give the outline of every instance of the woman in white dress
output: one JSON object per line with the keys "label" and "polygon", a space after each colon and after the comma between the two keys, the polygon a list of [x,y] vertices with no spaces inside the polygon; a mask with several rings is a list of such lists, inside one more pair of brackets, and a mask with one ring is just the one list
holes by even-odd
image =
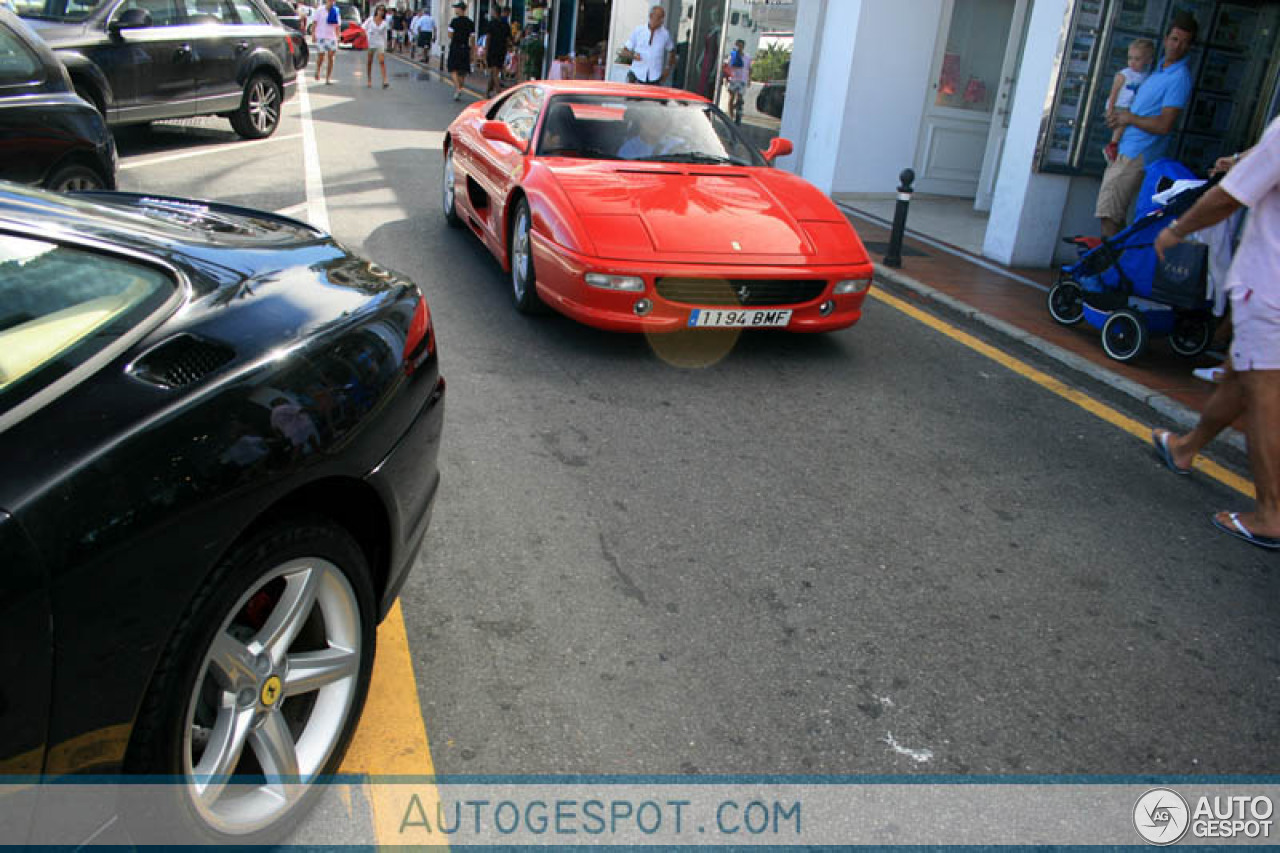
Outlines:
{"label": "woman in white dress", "polygon": [[385,6],[380,4],[375,9],[372,15],[362,25],[368,40],[366,78],[368,87],[372,87],[372,74],[373,60],[376,55],[381,68],[383,88],[389,88],[385,59],[385,52],[387,47],[390,24]]}

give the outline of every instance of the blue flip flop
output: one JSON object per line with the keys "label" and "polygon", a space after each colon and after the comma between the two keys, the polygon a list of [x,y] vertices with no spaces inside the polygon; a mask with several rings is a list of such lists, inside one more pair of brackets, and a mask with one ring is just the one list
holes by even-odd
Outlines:
{"label": "blue flip flop", "polygon": [[1156,453],[1167,468],[1176,474],[1188,476],[1192,469],[1179,467],[1175,462],[1168,445],[1168,441],[1171,434],[1166,430],[1152,430],[1151,438]]}
{"label": "blue flip flop", "polygon": [[1212,519],[1213,525],[1220,530],[1256,546],[1271,550],[1280,550],[1280,538],[1276,538],[1255,534],[1248,530],[1239,519],[1239,513],[1231,512],[1226,514],[1230,521],[1230,525],[1222,523],[1215,515]]}

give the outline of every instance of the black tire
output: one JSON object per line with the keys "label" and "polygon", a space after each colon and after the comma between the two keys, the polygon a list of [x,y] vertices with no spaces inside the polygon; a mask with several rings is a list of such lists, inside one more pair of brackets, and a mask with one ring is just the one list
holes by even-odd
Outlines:
{"label": "black tire", "polygon": [[249,80],[245,87],[240,108],[229,116],[232,127],[239,136],[248,139],[262,139],[271,136],[280,123],[282,104],[282,94],[280,85],[269,75],[264,73],[255,73]]}
{"label": "black tire", "polygon": [[46,188],[58,192],[71,192],[99,190],[105,188],[106,184],[100,175],[92,169],[82,164],[67,164],[55,170],[45,182]]}
{"label": "black tire", "polygon": [[462,221],[456,211],[456,175],[453,163],[453,147],[451,146],[445,150],[442,174],[442,204],[444,216],[447,224],[451,227],[458,227],[462,225]]}
{"label": "black tire", "polygon": [[1213,340],[1215,325],[1213,318],[1209,315],[1198,313],[1180,313],[1175,316],[1174,328],[1168,339],[1171,349],[1177,354],[1184,357],[1195,357],[1204,352]]}
{"label": "black tire", "polygon": [[[233,548],[207,579],[175,629],[149,688],[131,738],[126,764],[128,773],[170,777],[174,784],[120,787],[139,790],[139,801],[124,804],[130,833],[138,843],[272,844],[286,836],[314,804],[322,778],[336,772],[358,722],[368,690],[374,657],[376,614],[371,574],[364,555],[349,533],[320,517],[287,518],[263,529]],[[296,783],[272,782],[272,769]],[[236,782],[223,786],[216,781],[230,777]]]}
{"label": "black tire", "polygon": [[536,289],[536,277],[530,236],[531,228],[531,218],[529,206],[525,198],[520,198],[517,203],[512,218],[508,244],[511,273],[511,283],[513,303],[519,313],[528,315],[541,313],[544,307]]}
{"label": "black tire", "polygon": [[1104,350],[1109,357],[1121,362],[1130,362],[1137,358],[1145,349],[1148,337],[1146,325],[1138,314],[1130,309],[1121,309],[1112,313],[1105,322],[1102,331],[1102,342]]}
{"label": "black tire", "polygon": [[1068,326],[1078,324],[1083,317],[1084,309],[1083,292],[1079,284],[1068,279],[1057,282],[1049,292],[1047,302],[1049,312],[1054,320],[1060,324]]}

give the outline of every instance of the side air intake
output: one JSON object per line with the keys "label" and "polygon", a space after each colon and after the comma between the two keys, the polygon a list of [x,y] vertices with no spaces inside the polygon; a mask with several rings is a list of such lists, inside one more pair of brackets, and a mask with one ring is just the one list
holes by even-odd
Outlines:
{"label": "side air intake", "polygon": [[234,353],[230,348],[185,333],[176,336],[152,349],[130,367],[132,376],[142,381],[165,388],[175,389],[194,384],[233,360]]}

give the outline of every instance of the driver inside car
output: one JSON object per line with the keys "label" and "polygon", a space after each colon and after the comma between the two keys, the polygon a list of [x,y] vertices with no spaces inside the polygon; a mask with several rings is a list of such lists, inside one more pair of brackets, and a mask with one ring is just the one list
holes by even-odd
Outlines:
{"label": "driver inside car", "polygon": [[682,140],[673,134],[664,110],[642,107],[632,107],[627,110],[625,121],[630,135],[619,148],[617,154],[620,159],[642,159],[667,154],[677,150],[682,145]]}

